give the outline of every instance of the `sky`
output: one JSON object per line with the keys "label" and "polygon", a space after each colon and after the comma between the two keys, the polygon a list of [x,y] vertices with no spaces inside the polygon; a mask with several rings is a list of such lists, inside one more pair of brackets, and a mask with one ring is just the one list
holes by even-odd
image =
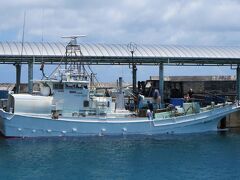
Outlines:
{"label": "sky", "polygon": [[[0,0],[0,41],[21,41],[22,39],[24,12],[26,12],[25,41],[30,42],[60,42],[67,42],[60,37],[65,35],[86,34],[87,37],[80,39],[79,42],[88,43],[127,43],[132,42],[144,44],[186,45],[217,46],[236,46],[240,45],[240,25],[239,21],[240,17],[240,1],[236,0],[152,0],[51,0]],[[164,75],[233,75],[236,73],[228,67],[165,67]],[[126,66],[111,66],[106,74],[106,67],[100,66],[92,66],[93,70],[97,73],[98,79],[105,82],[109,81],[114,82],[119,76],[123,76],[126,82],[131,82],[131,70]],[[0,82],[15,82],[15,68],[11,65],[0,65]],[[148,67],[138,66],[138,80],[147,80],[151,75],[158,76],[158,67]],[[22,81],[27,82],[27,66],[22,66]],[[41,77],[38,65],[34,66],[34,80]],[[54,66],[46,67],[47,73],[50,73]]]}

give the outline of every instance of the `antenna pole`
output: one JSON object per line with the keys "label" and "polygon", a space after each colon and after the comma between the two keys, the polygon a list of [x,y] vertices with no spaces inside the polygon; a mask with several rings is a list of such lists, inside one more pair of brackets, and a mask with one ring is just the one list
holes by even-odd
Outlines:
{"label": "antenna pole", "polygon": [[24,42],[25,34],[25,23],[26,15],[26,11],[24,11],[24,15],[23,28],[22,36],[21,47],[21,57],[22,59],[23,51]]}
{"label": "antenna pole", "polygon": [[134,43],[132,42],[128,44],[127,47],[131,54],[132,66],[132,78],[133,94],[136,95],[137,93],[136,87],[137,75],[137,67],[135,62],[134,61],[134,53],[137,49],[137,45]]}
{"label": "antenna pole", "polygon": [[[15,87],[16,86],[15,92],[17,95],[20,91],[21,75],[21,62],[20,63],[16,63],[15,65],[16,69],[16,83]],[[22,62],[23,56],[22,58],[23,54],[24,43],[25,33],[25,23],[26,15],[26,11],[24,11],[23,27],[21,44],[21,60]]]}

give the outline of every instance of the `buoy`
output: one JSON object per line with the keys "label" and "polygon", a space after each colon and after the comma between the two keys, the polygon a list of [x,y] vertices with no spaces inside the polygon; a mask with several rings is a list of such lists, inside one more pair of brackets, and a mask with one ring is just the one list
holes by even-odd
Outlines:
{"label": "buoy", "polygon": [[104,134],[102,133],[106,132],[106,129],[104,128],[102,128],[100,134],[99,132],[99,136],[103,136]]}
{"label": "buoy", "polygon": [[124,132],[127,132],[127,128],[122,128],[123,133]]}
{"label": "buoy", "polygon": [[34,129],[31,131],[34,133],[37,131]]}
{"label": "buoy", "polygon": [[18,128],[18,131],[22,131],[22,129],[20,128]]}

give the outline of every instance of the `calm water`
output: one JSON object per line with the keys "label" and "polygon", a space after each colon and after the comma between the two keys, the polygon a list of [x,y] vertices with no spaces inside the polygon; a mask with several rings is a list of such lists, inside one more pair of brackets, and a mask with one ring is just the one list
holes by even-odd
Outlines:
{"label": "calm water", "polygon": [[228,132],[224,133],[200,134],[173,136],[174,135],[162,136],[132,137],[119,137],[112,138],[108,137],[74,138],[54,138],[32,139],[0,139],[0,179],[59,179],[139,179],[219,179],[240,179],[240,132]]}

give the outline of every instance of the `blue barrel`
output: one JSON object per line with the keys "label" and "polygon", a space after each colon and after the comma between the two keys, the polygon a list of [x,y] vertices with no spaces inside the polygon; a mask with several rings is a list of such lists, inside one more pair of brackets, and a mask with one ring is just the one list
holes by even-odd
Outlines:
{"label": "blue barrel", "polygon": [[211,104],[212,101],[214,101],[214,98],[211,96],[205,96],[205,98],[204,102],[208,104]]}
{"label": "blue barrel", "polygon": [[182,98],[171,98],[170,100],[170,104],[174,105],[175,106],[181,106],[182,108],[184,101],[184,99]]}
{"label": "blue barrel", "polygon": [[7,99],[8,97],[8,91],[6,90],[0,90],[0,99]]}

